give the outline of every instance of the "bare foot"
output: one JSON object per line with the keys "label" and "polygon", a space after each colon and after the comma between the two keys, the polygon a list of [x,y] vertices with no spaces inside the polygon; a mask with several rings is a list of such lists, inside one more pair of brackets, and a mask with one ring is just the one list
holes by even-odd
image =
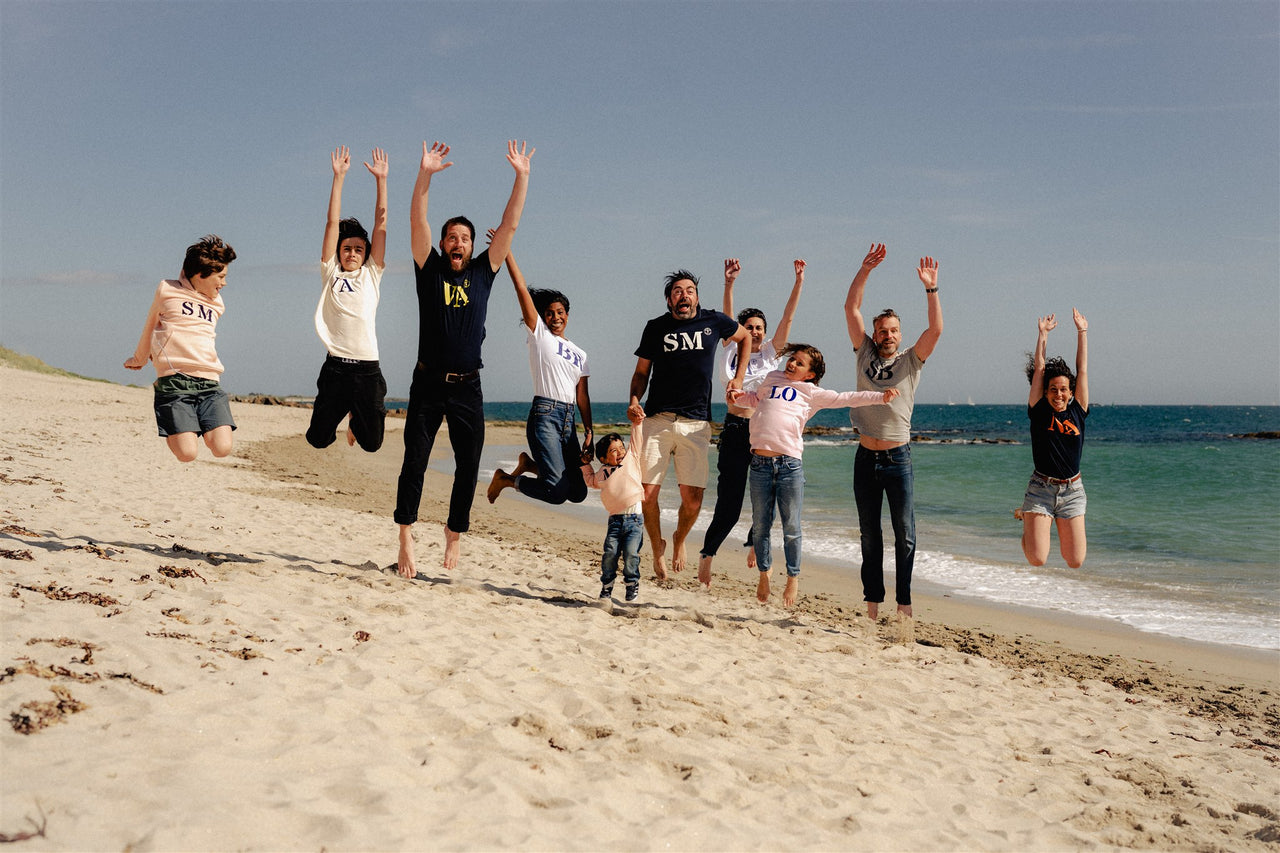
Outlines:
{"label": "bare foot", "polygon": [[1013,517],[1018,520],[1023,520],[1023,511],[1020,507],[1013,510]]}
{"label": "bare foot", "polygon": [[526,473],[530,474],[535,477],[539,476],[540,472],[538,465],[527,453],[522,451],[519,455],[517,465],[513,471],[511,476],[518,477]]}
{"label": "bare foot", "polygon": [[713,556],[703,555],[699,559],[698,576],[698,580],[706,589],[710,589],[712,578],[712,566]]}
{"label": "bare foot", "polygon": [[674,547],[674,554],[672,564],[672,569],[678,573],[683,571],[687,563],[687,557],[684,539],[677,542],[673,536],[672,543]]}
{"label": "bare foot", "polygon": [[445,551],[443,563],[443,568],[450,570],[456,568],[460,552],[460,538],[461,534],[450,530],[446,525],[445,529]]}
{"label": "bare foot", "polygon": [[877,621],[878,617],[878,602],[866,602],[867,606],[867,613],[868,617],[873,623]]}
{"label": "bare foot", "polygon": [[898,613],[908,618],[912,618],[913,614],[911,605],[903,605],[899,604],[897,608]]}
{"label": "bare foot", "polygon": [[757,588],[757,598],[760,603],[767,603],[770,595],[770,573],[766,571],[759,573],[759,578]]}
{"label": "bare foot", "polygon": [[783,601],[785,607],[792,607],[795,605],[798,595],[798,577],[788,576],[784,590]]}
{"label": "bare foot", "polygon": [[397,562],[397,568],[400,576],[407,579],[413,579],[416,575],[416,569],[414,557],[414,543],[411,525],[399,525],[399,550]]}
{"label": "bare foot", "polygon": [[667,580],[667,566],[665,557],[666,543],[665,539],[657,539],[653,546],[653,563],[654,573],[658,580]]}
{"label": "bare foot", "polygon": [[500,468],[495,470],[487,491],[487,497],[489,502],[493,504],[504,489],[511,488],[516,486],[516,475],[506,473],[503,469]]}
{"label": "bare foot", "polygon": [[356,436],[349,425],[346,431],[346,439],[349,446],[354,446],[356,442]]}
{"label": "bare foot", "polygon": [[757,567],[756,553],[753,546],[747,549],[747,559],[746,557],[747,567],[753,569]]}

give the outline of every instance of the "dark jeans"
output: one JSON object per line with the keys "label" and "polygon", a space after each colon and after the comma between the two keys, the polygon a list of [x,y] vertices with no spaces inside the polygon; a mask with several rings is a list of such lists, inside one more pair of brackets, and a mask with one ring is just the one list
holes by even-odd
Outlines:
{"label": "dark jeans", "polygon": [[705,533],[701,556],[714,556],[740,517],[748,480],[748,474],[751,458],[749,429],[750,420],[731,414],[726,414],[723,427],[719,436],[717,494],[713,517]]}
{"label": "dark jeans", "polygon": [[310,423],[306,436],[308,443],[317,448],[327,447],[335,441],[337,425],[350,413],[350,427],[360,447],[369,452],[377,451],[383,443],[386,412],[384,401],[387,389],[378,361],[353,361],[327,356],[317,380],[317,391]]}
{"label": "dark jeans", "polygon": [[915,550],[915,527],[913,497],[913,472],[909,443],[883,451],[871,451],[859,446],[855,456],[854,477],[854,490],[859,519],[862,562],[861,572],[865,601],[880,603],[886,598],[883,574],[883,540],[881,518],[883,500],[887,498],[895,540],[896,600],[899,605],[911,606],[911,580]]}
{"label": "dark jeans", "polygon": [[575,405],[536,395],[533,401],[526,423],[526,437],[531,454],[538,467],[538,477],[519,477],[515,485],[520,492],[532,498],[556,505],[566,502],[582,503],[587,494],[587,487],[583,479],[580,464],[581,454],[574,431]]}
{"label": "dark jeans", "polygon": [[412,524],[417,521],[425,474],[434,442],[442,420],[447,422],[449,440],[454,453],[455,467],[447,523],[448,530],[463,534],[469,529],[470,513],[477,482],[485,429],[481,383],[478,375],[459,383],[447,383],[441,374],[428,375],[419,367],[414,371],[404,434],[405,454],[398,482],[394,520],[399,524]]}
{"label": "dark jeans", "polygon": [[638,586],[640,578],[639,553],[643,543],[643,515],[621,513],[609,516],[606,536],[603,547],[601,581],[603,586],[610,586],[615,582],[620,555],[622,558],[624,583],[628,588]]}

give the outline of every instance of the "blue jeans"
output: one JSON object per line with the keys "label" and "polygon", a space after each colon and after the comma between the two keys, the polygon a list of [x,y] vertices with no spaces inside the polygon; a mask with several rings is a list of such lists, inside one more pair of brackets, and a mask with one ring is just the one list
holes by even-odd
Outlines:
{"label": "blue jeans", "polygon": [[882,451],[871,451],[859,446],[855,456],[854,475],[854,493],[858,511],[862,562],[861,573],[865,601],[879,603],[884,601],[886,592],[883,575],[883,538],[881,518],[883,500],[888,499],[891,524],[895,536],[896,602],[903,606],[911,606],[911,580],[915,551],[915,527],[913,497],[913,473],[909,443]]}
{"label": "blue jeans", "polygon": [[579,503],[586,499],[587,487],[582,477],[579,460],[581,452],[574,432],[575,416],[575,405],[535,395],[526,423],[526,438],[533,458],[538,467],[538,477],[519,477],[516,484],[519,491],[529,497],[556,505],[569,501]]}
{"label": "blue jeans", "polygon": [[601,563],[601,581],[603,586],[610,586],[616,581],[619,556],[623,555],[623,572],[624,582],[627,587],[638,586],[640,578],[640,560],[639,553],[643,543],[643,515],[620,513],[609,516]]}
{"label": "blue jeans", "polygon": [[705,534],[701,555],[713,557],[740,517],[745,493],[751,456],[749,438],[750,420],[731,414],[726,414],[723,427],[719,436],[717,495],[712,519]]}
{"label": "blue jeans", "polygon": [[770,535],[776,506],[782,522],[787,576],[798,577],[800,570],[802,540],[800,520],[804,493],[804,478],[802,461],[798,458],[786,456],[764,457],[752,454],[749,475],[753,517],[752,534],[758,569],[763,573],[771,568],[771,546]]}

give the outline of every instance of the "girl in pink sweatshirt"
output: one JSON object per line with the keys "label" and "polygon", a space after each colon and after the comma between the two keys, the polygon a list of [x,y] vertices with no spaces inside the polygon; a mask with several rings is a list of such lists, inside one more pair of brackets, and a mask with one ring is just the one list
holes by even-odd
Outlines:
{"label": "girl in pink sweatshirt", "polygon": [[750,421],[751,457],[749,479],[753,518],[752,533],[759,576],[756,598],[763,603],[768,601],[770,590],[771,551],[770,534],[776,508],[782,520],[787,580],[783,598],[785,606],[793,606],[797,600],[802,538],[800,522],[804,485],[802,457],[804,425],[817,410],[887,403],[899,394],[898,390],[838,392],[820,388],[817,384],[825,373],[825,362],[820,351],[811,345],[796,343],[788,346],[781,355],[786,358],[785,368],[768,374],[756,390],[747,392],[731,390],[727,394],[730,404],[756,409]]}

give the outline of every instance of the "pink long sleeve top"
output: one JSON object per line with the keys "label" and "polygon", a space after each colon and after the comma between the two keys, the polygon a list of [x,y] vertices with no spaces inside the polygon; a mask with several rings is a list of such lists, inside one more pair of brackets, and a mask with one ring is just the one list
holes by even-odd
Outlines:
{"label": "pink long sleeve top", "polygon": [[854,407],[883,403],[883,392],[869,391],[839,392],[822,388],[810,382],[792,382],[783,370],[771,371],[756,390],[747,392],[738,399],[738,405],[756,410],[750,421],[750,445],[753,452],[766,451],[801,459],[803,449],[803,430],[810,417],[819,409]]}

